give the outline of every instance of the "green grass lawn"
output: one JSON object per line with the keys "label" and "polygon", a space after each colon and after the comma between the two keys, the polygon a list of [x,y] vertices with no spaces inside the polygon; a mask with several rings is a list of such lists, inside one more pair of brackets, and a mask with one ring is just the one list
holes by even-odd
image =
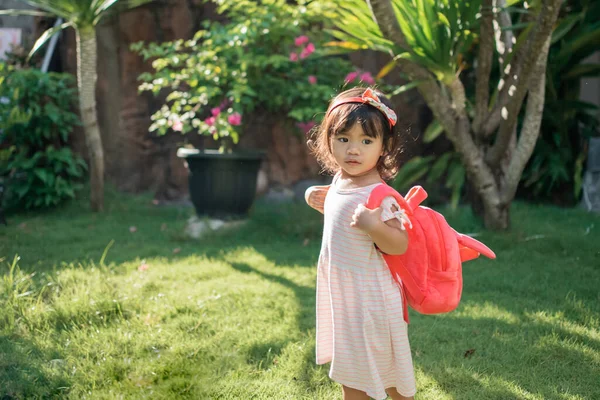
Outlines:
{"label": "green grass lawn", "polygon": [[[249,222],[242,228],[201,240],[188,240],[182,233],[191,208],[155,207],[148,196],[133,197],[110,192],[105,214],[91,214],[83,201],[52,212],[11,216],[9,227],[0,227],[0,266],[3,278],[0,282],[0,398],[195,399],[340,399],[340,388],[327,377],[328,367],[314,365],[315,303],[315,269],[322,226],[321,216],[302,204],[277,206],[258,203]],[[482,231],[467,208],[446,216],[459,231],[475,234],[497,252],[497,261],[479,260],[465,264],[463,300],[457,311],[441,316],[424,316],[411,312],[410,338],[418,385],[417,399],[600,399],[600,217],[580,211],[521,204],[514,205],[511,232],[494,234]],[[16,254],[21,258],[11,271]]]}

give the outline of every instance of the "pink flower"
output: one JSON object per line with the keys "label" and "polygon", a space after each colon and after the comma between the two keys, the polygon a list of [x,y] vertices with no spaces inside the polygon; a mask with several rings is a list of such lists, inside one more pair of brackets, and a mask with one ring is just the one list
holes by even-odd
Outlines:
{"label": "pink flower", "polygon": [[211,114],[216,117],[217,116],[220,114],[221,110],[219,107],[216,107],[211,109]]}
{"label": "pink flower", "polygon": [[294,52],[292,52],[289,57],[290,61],[294,62],[298,61],[298,54]]}
{"label": "pink flower", "polygon": [[309,43],[302,51],[300,55],[300,58],[303,59],[307,58],[309,56],[315,51],[315,47],[313,43]]}
{"label": "pink flower", "polygon": [[348,73],[344,80],[349,83],[354,81],[358,76],[358,73],[359,72],[356,71]]}
{"label": "pink flower", "polygon": [[360,80],[370,85],[371,85],[375,83],[375,81],[372,75],[368,72],[365,72],[360,75]]}
{"label": "pink flower", "polygon": [[306,122],[299,122],[296,124],[298,128],[306,134],[317,124],[313,121],[308,121]]}
{"label": "pink flower", "polygon": [[313,85],[317,83],[317,77],[313,75],[309,75],[311,76],[308,76],[308,82],[312,85]]}
{"label": "pink flower", "polygon": [[182,131],[183,127],[183,125],[181,121],[179,120],[175,120],[172,125],[172,129],[175,131]]}
{"label": "pink flower", "polygon": [[228,116],[228,121],[231,125],[236,126],[241,124],[242,120],[242,116],[238,113],[237,112]]}
{"label": "pink flower", "polygon": [[294,42],[296,46],[300,46],[309,41],[309,40],[308,36],[304,35],[303,35],[295,38]]}
{"label": "pink flower", "polygon": [[215,124],[216,120],[214,116],[207,118],[204,122],[209,126],[213,126]]}

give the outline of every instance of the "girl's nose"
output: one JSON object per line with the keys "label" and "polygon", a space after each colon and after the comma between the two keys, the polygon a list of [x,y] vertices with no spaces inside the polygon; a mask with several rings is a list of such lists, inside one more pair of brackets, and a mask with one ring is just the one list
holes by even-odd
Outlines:
{"label": "girl's nose", "polygon": [[347,153],[350,154],[359,154],[359,151],[356,145],[350,144],[352,145],[348,146]]}

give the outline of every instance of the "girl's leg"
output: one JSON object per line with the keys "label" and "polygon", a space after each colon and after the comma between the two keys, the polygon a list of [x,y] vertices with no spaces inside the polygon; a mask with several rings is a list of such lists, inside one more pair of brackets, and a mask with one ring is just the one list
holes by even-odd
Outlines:
{"label": "girl's leg", "polygon": [[414,400],[414,397],[405,397],[398,393],[395,387],[390,388],[386,389],[386,393],[393,399],[391,400]]}
{"label": "girl's leg", "polygon": [[342,385],[343,395],[343,400],[367,400],[371,399],[369,397],[365,392]]}

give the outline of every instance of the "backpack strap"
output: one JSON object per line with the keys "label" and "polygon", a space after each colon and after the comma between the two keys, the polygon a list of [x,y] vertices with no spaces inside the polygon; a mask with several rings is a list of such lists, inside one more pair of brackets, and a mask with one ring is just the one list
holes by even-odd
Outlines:
{"label": "backpack strap", "polygon": [[[413,214],[414,209],[409,202],[394,189],[385,183],[383,183],[373,188],[365,205],[369,209],[374,209],[380,206],[384,198],[391,196],[395,198],[399,205],[409,216]],[[401,268],[394,272],[390,271],[394,280],[398,283],[403,299],[403,319],[408,325],[409,321],[407,287],[413,287],[418,289],[414,292],[420,302],[424,296],[420,292],[413,278],[407,270]],[[415,191],[412,195],[414,207],[417,207],[420,202],[427,196],[423,189],[420,191]],[[395,257],[382,252],[378,249],[380,251],[389,267],[390,263],[390,257]],[[425,196],[423,197],[423,192]]]}
{"label": "backpack strap", "polygon": [[425,190],[420,186],[413,186],[409,191],[406,196],[406,200],[409,205],[411,210],[415,210],[428,196]]}
{"label": "backpack strap", "polygon": [[393,196],[399,204],[401,208],[405,210],[407,214],[412,215],[413,209],[405,199],[395,190],[390,186],[384,183],[381,183],[372,190],[367,201],[365,205],[367,209],[374,209],[380,206],[384,198],[389,196]]}

